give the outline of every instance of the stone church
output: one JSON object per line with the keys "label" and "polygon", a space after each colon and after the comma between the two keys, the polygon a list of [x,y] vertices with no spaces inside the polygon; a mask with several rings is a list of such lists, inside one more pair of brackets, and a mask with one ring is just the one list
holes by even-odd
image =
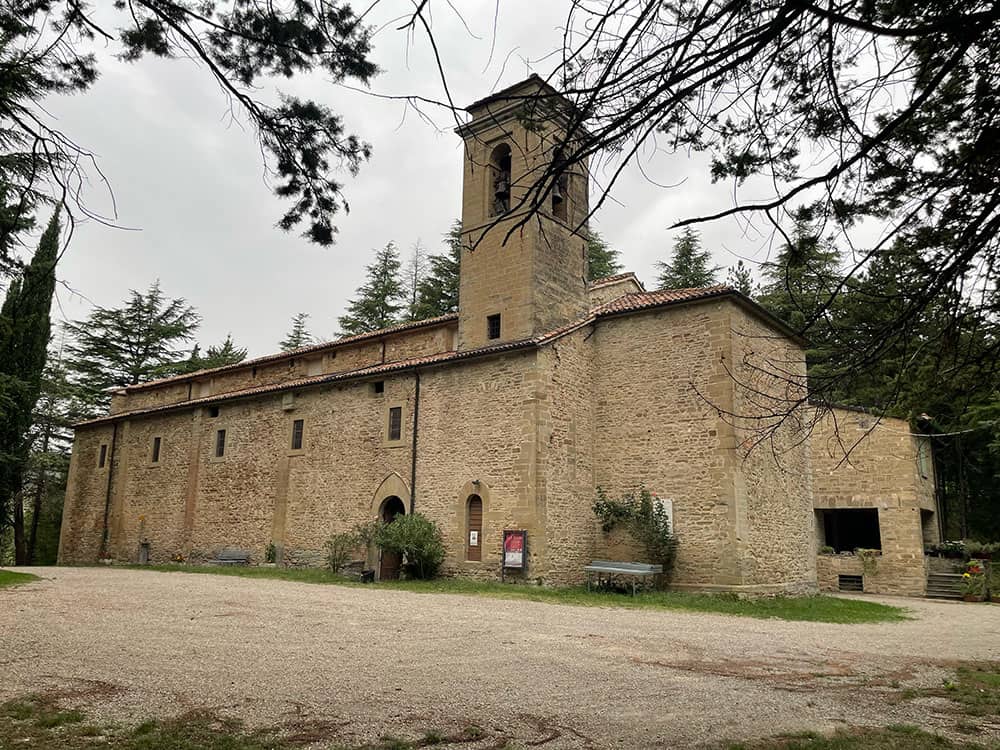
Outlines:
{"label": "stone church", "polygon": [[[500,578],[504,532],[525,531],[523,567],[511,574],[535,583],[564,584],[582,581],[584,566],[596,558],[642,559],[627,540],[605,536],[591,509],[598,486],[614,495],[644,486],[666,502],[680,543],[672,586],[757,592],[812,591],[819,581],[833,588],[841,575],[816,554],[826,542],[880,544],[913,574],[905,591],[890,581],[882,590],[919,594],[924,543],[936,538],[932,473],[918,470],[920,442],[901,421],[889,442],[878,429],[860,431],[862,468],[843,460],[843,445],[822,428],[806,439],[802,414],[770,426],[771,414],[798,398],[805,375],[804,341],[753,301],[726,287],[646,291],[632,273],[588,283],[586,241],[580,230],[589,212],[586,167],[557,174],[534,216],[525,213],[529,186],[552,164],[564,135],[566,101],[536,76],[468,107],[469,120],[457,132],[465,140],[459,312],[226,366],[128,387],[114,394],[109,414],[76,427],[60,546],[60,562],[208,560],[224,549],[243,549],[261,563],[270,544],[282,565],[320,564],[326,539],[370,520],[419,511],[439,524],[448,547],[446,573],[488,579]],[[381,578],[397,574],[399,560],[373,561]],[[827,515],[875,508],[872,517]]]}

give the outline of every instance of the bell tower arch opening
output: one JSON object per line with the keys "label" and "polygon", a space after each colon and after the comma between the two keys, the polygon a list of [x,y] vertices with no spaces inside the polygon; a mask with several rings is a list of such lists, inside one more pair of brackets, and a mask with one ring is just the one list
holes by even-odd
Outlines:
{"label": "bell tower arch opening", "polygon": [[471,119],[456,131],[465,140],[459,310],[459,350],[468,350],[488,345],[529,339],[586,316],[588,309],[585,223],[588,211],[586,162],[567,165],[565,156],[578,143],[566,135],[572,103],[537,76],[532,77],[467,107]]}
{"label": "bell tower arch opening", "polygon": [[501,216],[507,213],[510,209],[511,161],[511,147],[505,143],[501,143],[494,148],[490,156],[490,168],[487,174],[492,197],[489,215],[492,217]]}

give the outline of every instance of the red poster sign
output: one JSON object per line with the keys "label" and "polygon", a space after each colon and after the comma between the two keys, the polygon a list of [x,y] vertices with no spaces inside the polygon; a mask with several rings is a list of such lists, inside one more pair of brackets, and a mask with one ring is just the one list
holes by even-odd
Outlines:
{"label": "red poster sign", "polygon": [[503,567],[508,568],[524,568],[525,563],[526,531],[520,530],[505,530],[503,541]]}

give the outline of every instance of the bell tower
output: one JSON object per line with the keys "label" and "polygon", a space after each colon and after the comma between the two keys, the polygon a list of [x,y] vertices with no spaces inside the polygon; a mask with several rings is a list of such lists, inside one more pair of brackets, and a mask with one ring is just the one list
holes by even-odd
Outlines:
{"label": "bell tower", "polygon": [[571,103],[536,75],[467,107],[471,120],[456,131],[465,141],[459,308],[459,350],[529,339],[587,315],[587,240],[578,228],[589,212],[586,163],[554,173],[551,166],[558,163],[566,140],[565,126]]}

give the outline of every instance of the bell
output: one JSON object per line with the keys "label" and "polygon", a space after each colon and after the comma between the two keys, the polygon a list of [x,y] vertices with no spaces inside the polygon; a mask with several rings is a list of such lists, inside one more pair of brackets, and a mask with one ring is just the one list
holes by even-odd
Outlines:
{"label": "bell", "polygon": [[556,182],[553,189],[553,193],[552,198],[554,206],[562,203],[563,199],[562,191],[559,182]]}

